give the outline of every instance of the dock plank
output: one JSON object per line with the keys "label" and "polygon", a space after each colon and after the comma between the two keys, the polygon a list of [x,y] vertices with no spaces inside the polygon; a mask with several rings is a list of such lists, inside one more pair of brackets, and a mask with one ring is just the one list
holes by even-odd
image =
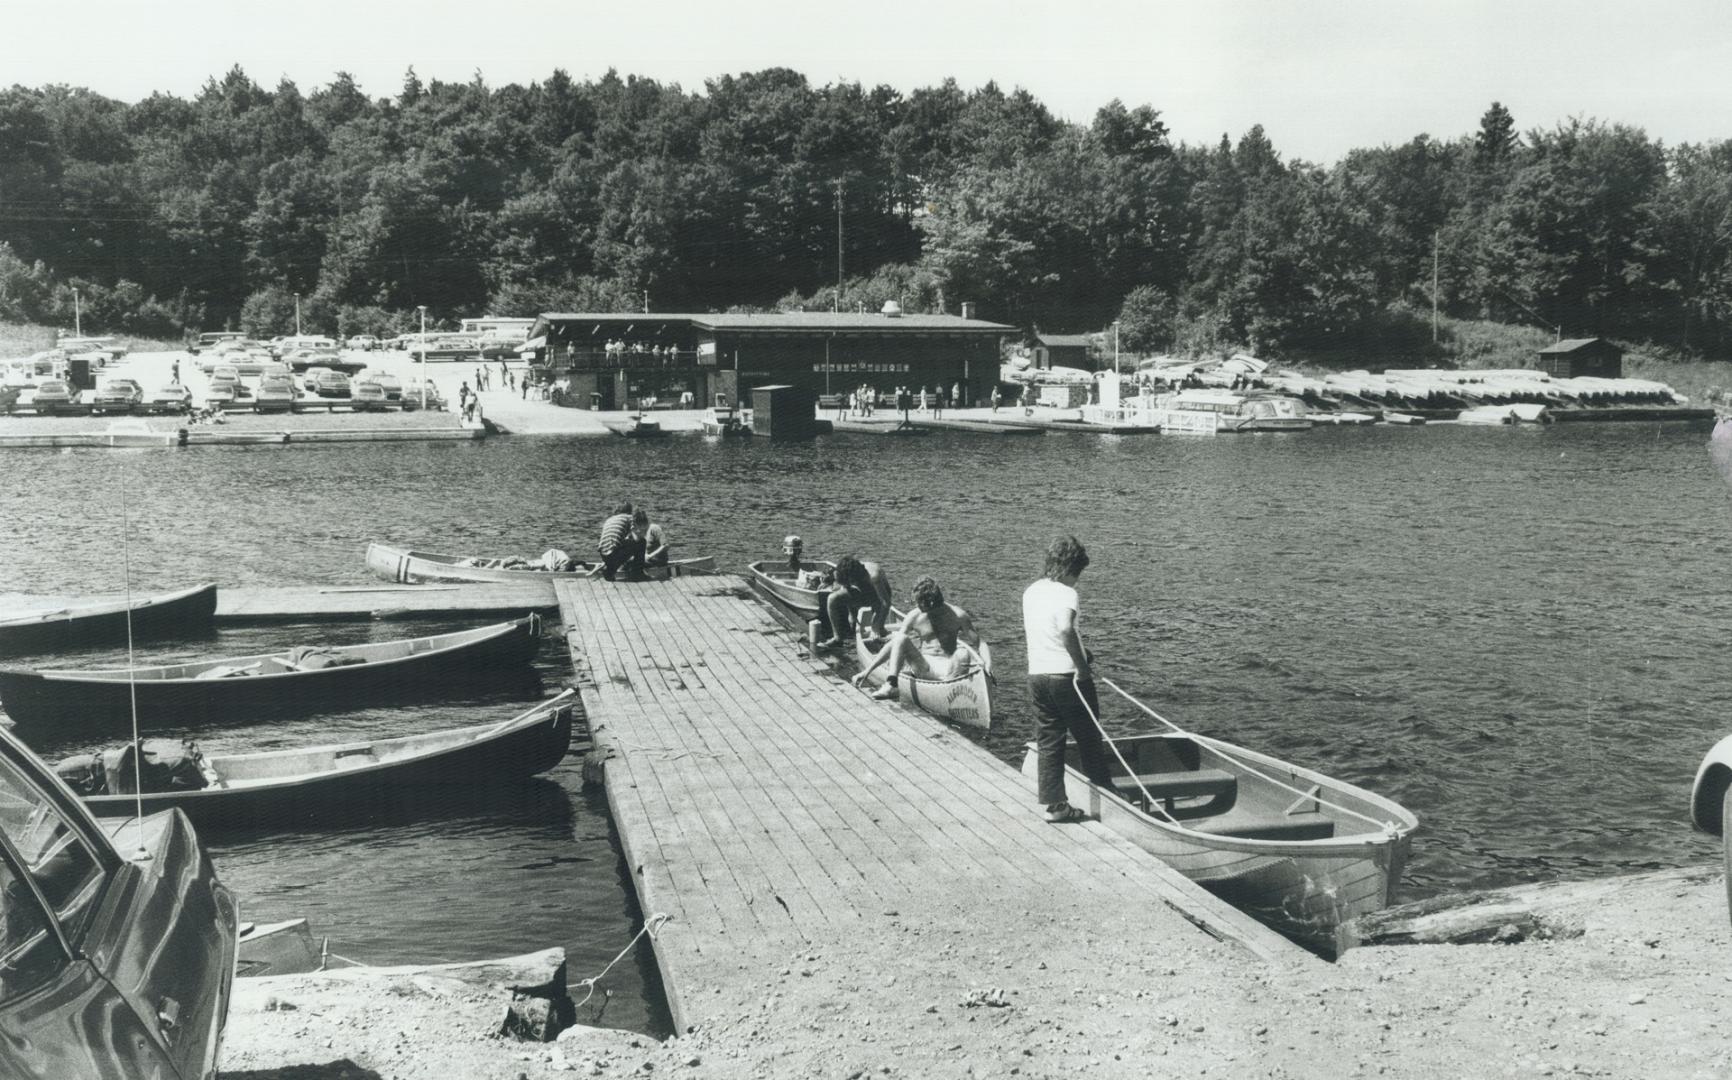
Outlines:
{"label": "dock plank", "polygon": [[739,578],[720,575],[655,583],[559,582],[556,591],[593,738],[606,757],[605,786],[645,914],[670,913],[654,944],[677,1027],[689,1024],[682,1003],[695,995],[749,990],[764,968],[808,948],[842,951],[891,912],[914,919],[978,905],[983,919],[1034,894],[1065,906],[1111,905],[1145,922],[1154,943],[1208,933],[1274,962],[1305,962],[1300,950],[1097,823],[1058,828],[1045,824],[1021,774],[953,728],[894,703],[874,701],[803,650]]}

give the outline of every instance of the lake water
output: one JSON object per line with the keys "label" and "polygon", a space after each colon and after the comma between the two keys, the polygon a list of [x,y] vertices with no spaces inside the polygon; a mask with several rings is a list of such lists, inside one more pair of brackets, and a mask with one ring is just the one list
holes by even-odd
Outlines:
{"label": "lake water", "polygon": [[[537,554],[550,545],[584,553],[609,503],[626,496],[648,504],[684,554],[714,554],[725,569],[777,554],[783,534],[799,533],[814,558],[853,552],[884,562],[901,602],[918,575],[934,574],[995,644],[1003,726],[985,745],[1013,764],[1033,724],[1022,681],[1019,599],[1053,533],[1075,532],[1094,558],[1081,584],[1084,632],[1101,670],[1182,725],[1332,773],[1403,802],[1423,819],[1402,895],[1677,865],[1713,859],[1717,845],[1689,830],[1686,801],[1695,764],[1726,728],[1722,646],[1732,625],[1732,598],[1722,584],[1732,547],[1732,498],[1707,456],[1708,426],[1671,423],[1349,429],[1219,438],[1072,436],[993,438],[944,434],[909,440],[841,436],[793,447],[679,436],[654,445],[619,439],[497,438],[478,444],[389,444],[147,451],[11,451],[0,493],[0,593],[79,594],[121,586],[121,491],[130,492],[134,591],[160,590],[210,579],[225,585],[364,584],[363,549],[373,538],[444,551]],[[632,939],[637,914],[605,808],[572,759],[498,808],[322,831],[224,837],[212,849],[250,920],[308,916],[338,954],[369,962],[464,960],[565,944],[574,981],[598,972]],[[199,732],[205,745],[295,745],[501,719],[570,678],[561,648],[549,640],[537,664],[541,684],[479,688],[464,701]],[[584,1021],[665,1032],[649,950],[639,947],[584,1010]],[[229,654],[314,640],[391,639],[447,626],[391,623],[227,630],[195,649]],[[1108,726],[1133,730],[1148,722],[1109,699]],[[51,759],[81,747],[42,746]]]}

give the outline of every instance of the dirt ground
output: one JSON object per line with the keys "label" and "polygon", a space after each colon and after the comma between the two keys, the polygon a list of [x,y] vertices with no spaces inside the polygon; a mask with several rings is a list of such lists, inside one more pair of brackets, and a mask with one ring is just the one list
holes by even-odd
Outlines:
{"label": "dirt ground", "polygon": [[490,1038],[504,1010],[498,995],[456,1001],[412,992],[343,1003],[306,990],[294,1011],[265,1010],[265,992],[242,993],[232,1009],[222,1076],[244,1080],[602,1076],[915,1078],[1232,1077],[1273,1078],[1551,1076],[1716,1078],[1732,1075],[1732,1048],[1719,1013],[1732,1002],[1732,931],[1718,867],[1645,876],[1607,900],[1556,913],[1578,936],[1505,945],[1371,947],[1352,950],[1339,962],[1278,969],[1252,961],[1234,947],[1208,941],[1139,945],[1117,934],[1111,913],[1015,914],[1053,946],[1046,956],[1010,952],[965,909],[951,925],[904,925],[891,913],[847,955],[799,954],[769,962],[747,997],[728,1000],[687,991],[696,1030],[665,1042],[620,1032],[574,1029],[553,1045],[524,1044]]}

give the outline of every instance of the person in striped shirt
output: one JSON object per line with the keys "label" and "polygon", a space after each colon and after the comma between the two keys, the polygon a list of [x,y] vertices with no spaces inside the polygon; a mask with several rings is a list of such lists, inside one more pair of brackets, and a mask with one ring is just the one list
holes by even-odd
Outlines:
{"label": "person in striped shirt", "polygon": [[632,535],[634,505],[627,501],[617,506],[601,527],[598,548],[603,563],[590,576],[599,573],[607,580],[612,581],[623,567],[630,574],[634,569],[641,573],[641,546]]}

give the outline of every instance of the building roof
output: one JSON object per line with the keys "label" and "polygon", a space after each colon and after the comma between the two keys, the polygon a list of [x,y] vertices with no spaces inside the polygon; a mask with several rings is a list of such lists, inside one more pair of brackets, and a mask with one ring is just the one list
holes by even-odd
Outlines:
{"label": "building roof", "polygon": [[1588,346],[1603,345],[1614,349],[1618,347],[1603,339],[1598,337],[1585,339],[1567,339],[1558,341],[1554,344],[1538,350],[1539,354],[1560,354],[1578,351]]}
{"label": "building roof", "polygon": [[940,332],[1003,335],[1017,332],[1013,326],[951,315],[907,314],[892,317],[877,313],[789,312],[746,314],[701,313],[545,313],[540,318],[551,324],[563,321],[579,321],[611,324],[687,322],[698,329],[735,332],[826,332],[923,333]]}
{"label": "building roof", "polygon": [[1036,336],[1036,340],[1041,344],[1050,347],[1090,347],[1095,343],[1090,335],[1071,335],[1041,334]]}

